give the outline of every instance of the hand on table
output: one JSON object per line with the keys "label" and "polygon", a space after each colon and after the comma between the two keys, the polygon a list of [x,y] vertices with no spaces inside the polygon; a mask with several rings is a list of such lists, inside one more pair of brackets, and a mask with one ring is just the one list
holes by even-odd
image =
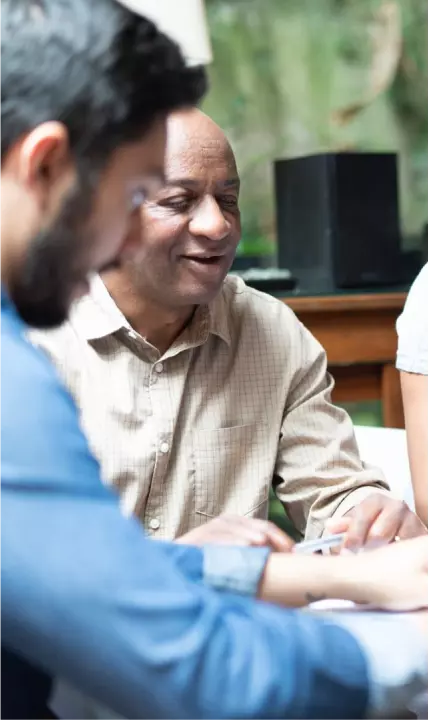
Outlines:
{"label": "hand on table", "polygon": [[392,542],[397,538],[406,539],[422,536],[427,536],[427,528],[419,518],[410,509],[407,504],[388,495],[374,492],[343,517],[330,519],[326,524],[326,530],[330,533],[346,533],[346,539],[343,547],[349,549],[358,549],[366,545],[374,547]]}
{"label": "hand on table", "polygon": [[294,541],[273,523],[264,520],[223,514],[213,519],[202,526],[192,530],[176,540],[177,543],[200,546],[210,544],[253,546],[267,546],[278,552],[289,552],[294,545]]}

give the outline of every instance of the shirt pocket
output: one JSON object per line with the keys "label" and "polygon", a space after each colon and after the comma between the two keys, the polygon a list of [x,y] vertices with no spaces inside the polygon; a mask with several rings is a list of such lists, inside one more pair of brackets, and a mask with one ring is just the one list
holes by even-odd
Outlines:
{"label": "shirt pocket", "polygon": [[262,518],[267,518],[269,493],[272,477],[272,470],[266,435],[267,425],[260,423],[223,428],[195,431],[192,440],[192,470],[196,513],[211,518],[223,513],[252,516]]}

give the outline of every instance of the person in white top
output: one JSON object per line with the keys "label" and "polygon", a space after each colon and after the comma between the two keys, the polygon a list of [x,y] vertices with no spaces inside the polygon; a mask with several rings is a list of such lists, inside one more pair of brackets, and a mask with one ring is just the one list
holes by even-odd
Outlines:
{"label": "person in white top", "polygon": [[426,525],[428,524],[428,266],[426,263],[411,287],[403,312],[397,323],[398,338],[397,367],[400,371],[409,458],[417,514]]}

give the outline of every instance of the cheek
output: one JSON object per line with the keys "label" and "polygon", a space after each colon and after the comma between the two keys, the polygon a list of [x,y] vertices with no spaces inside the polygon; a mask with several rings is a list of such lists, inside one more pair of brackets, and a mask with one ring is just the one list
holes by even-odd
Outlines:
{"label": "cheek", "polygon": [[241,217],[239,212],[236,217],[235,216],[233,222],[232,227],[233,235],[235,242],[237,246],[241,238]]}
{"label": "cheek", "polygon": [[156,211],[145,212],[142,218],[142,225],[141,229],[142,237],[142,249],[145,254],[157,258],[158,263],[164,263],[165,265],[174,260],[175,256],[179,255],[184,246],[186,239],[186,233],[187,221],[181,217],[176,215],[168,215],[160,209],[160,212]]}

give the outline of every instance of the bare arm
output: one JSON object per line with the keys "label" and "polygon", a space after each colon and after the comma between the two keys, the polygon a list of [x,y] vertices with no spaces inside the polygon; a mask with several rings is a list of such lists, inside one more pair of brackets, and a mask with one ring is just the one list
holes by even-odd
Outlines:
{"label": "bare arm", "polygon": [[288,606],[303,606],[315,601],[328,598],[349,600],[361,604],[371,604],[384,609],[403,611],[427,606],[427,537],[422,537],[405,541],[363,553],[342,555],[337,557],[316,555],[306,556],[290,553],[286,554],[278,553],[271,554],[266,564],[259,588],[259,597],[267,601]]}
{"label": "bare arm", "polygon": [[417,374],[405,372],[401,372],[401,382],[407,437],[407,441],[412,480],[416,509],[417,513],[427,527],[428,521],[428,379],[426,375]]}

